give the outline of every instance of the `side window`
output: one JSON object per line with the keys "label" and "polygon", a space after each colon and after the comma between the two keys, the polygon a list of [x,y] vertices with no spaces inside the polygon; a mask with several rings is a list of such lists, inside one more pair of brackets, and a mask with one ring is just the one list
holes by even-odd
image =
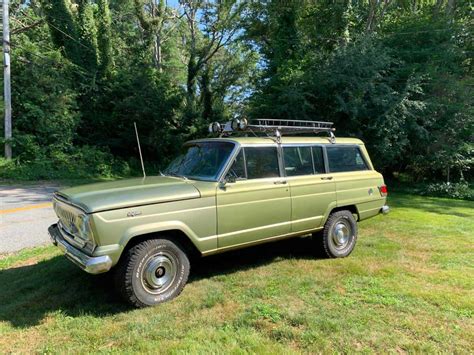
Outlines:
{"label": "side window", "polygon": [[247,171],[247,175],[248,179],[267,178],[272,177],[276,177],[280,176],[277,149],[276,147],[244,147],[245,153],[246,165]]}
{"label": "side window", "polygon": [[312,149],[314,165],[315,174],[324,174],[325,172],[324,162],[323,153],[322,147],[314,146],[313,145]]}
{"label": "side window", "polygon": [[353,171],[368,170],[365,160],[363,158],[359,148],[355,146],[327,146],[327,152],[329,164],[329,170],[332,172],[340,172]]}
{"label": "side window", "polygon": [[244,158],[243,149],[241,149],[228,172],[227,175],[233,177],[237,180],[239,180],[246,179],[245,162]]}
{"label": "side window", "polygon": [[311,147],[294,147],[288,146],[283,148],[286,175],[288,176],[309,175],[313,174],[313,165],[311,153]]}

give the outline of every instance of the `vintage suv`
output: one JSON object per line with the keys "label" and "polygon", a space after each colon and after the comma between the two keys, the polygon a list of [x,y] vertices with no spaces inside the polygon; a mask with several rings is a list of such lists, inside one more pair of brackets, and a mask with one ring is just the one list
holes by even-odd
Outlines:
{"label": "vintage suv", "polygon": [[[211,131],[222,133],[220,138],[195,140],[185,144],[183,153],[160,176],[114,181],[69,188],[55,193],[53,203],[59,222],[48,228],[52,241],[75,263],[88,273],[97,274],[113,270],[118,289],[128,302],[138,307],[154,305],[175,298],[185,286],[190,270],[190,257],[194,255],[204,256],[253,245],[298,236],[312,236],[330,258],[347,257],[354,248],[357,237],[357,222],[389,211],[386,201],[387,191],[382,175],[375,171],[362,141],[351,138],[335,138],[330,123],[311,121],[295,121],[257,120],[256,124],[249,124],[242,118],[223,124],[213,123]],[[285,133],[317,133],[322,131],[329,132],[331,137],[286,137]],[[236,131],[255,134],[251,137],[231,135]]]}

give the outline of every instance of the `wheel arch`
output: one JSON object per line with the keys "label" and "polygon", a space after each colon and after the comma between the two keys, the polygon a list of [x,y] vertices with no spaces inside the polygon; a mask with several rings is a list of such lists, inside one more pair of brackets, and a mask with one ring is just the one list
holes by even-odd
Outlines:
{"label": "wheel arch", "polygon": [[182,248],[190,258],[194,257],[198,257],[202,255],[201,251],[198,249],[191,239],[183,230],[179,229],[170,229],[166,230],[162,230],[151,232],[146,232],[142,234],[138,234],[131,237],[127,239],[125,244],[123,244],[123,249],[121,255],[121,257],[130,249],[136,245],[146,240],[155,239],[161,238],[170,240],[174,242]]}
{"label": "wheel arch", "polygon": [[329,213],[328,216],[335,212],[346,210],[350,211],[354,216],[356,221],[360,221],[360,217],[358,209],[356,205],[346,205],[344,206],[337,206],[332,209]]}

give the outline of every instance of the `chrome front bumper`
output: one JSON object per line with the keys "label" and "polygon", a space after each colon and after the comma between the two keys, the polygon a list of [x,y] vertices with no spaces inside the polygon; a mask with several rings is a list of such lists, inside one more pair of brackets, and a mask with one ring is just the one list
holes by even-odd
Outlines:
{"label": "chrome front bumper", "polygon": [[59,228],[57,224],[53,224],[47,229],[53,244],[63,251],[68,259],[69,259],[85,271],[92,274],[97,274],[106,272],[110,270],[112,266],[112,259],[107,255],[95,257],[88,256],[80,250],[73,246],[68,243],[63,237]]}
{"label": "chrome front bumper", "polygon": [[388,214],[390,211],[390,209],[388,205],[384,205],[381,209],[380,213],[381,212],[383,214]]}

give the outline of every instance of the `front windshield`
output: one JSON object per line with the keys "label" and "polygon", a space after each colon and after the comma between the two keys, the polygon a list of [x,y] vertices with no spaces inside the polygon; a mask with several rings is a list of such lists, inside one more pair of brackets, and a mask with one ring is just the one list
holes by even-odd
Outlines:
{"label": "front windshield", "polygon": [[229,142],[194,142],[196,143],[185,144],[185,153],[174,159],[163,173],[166,175],[170,175],[199,180],[217,180],[219,174],[223,168],[226,161],[234,148],[234,144]]}

